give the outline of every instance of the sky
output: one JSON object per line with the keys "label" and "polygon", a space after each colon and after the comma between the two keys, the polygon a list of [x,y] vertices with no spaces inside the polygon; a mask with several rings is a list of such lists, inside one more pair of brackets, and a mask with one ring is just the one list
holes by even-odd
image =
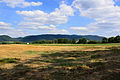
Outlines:
{"label": "sky", "polygon": [[71,34],[82,35],[96,35],[108,37],[120,35],[120,0],[0,0],[0,35],[8,35],[12,37],[22,37],[30,35],[50,34],[66,34],[73,35]]}

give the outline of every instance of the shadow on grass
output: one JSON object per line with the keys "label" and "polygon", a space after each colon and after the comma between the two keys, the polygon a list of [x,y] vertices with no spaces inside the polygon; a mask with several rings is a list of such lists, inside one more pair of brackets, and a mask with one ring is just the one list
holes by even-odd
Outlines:
{"label": "shadow on grass", "polygon": [[13,58],[7,58],[3,59],[0,59],[0,63],[16,63],[21,59]]}
{"label": "shadow on grass", "polygon": [[[42,54],[37,57],[33,59],[31,59],[25,62],[19,63],[12,69],[1,69],[0,72],[0,80],[120,80],[120,47],[112,47],[106,50],[87,51],[74,51],[66,52],[66,51],[54,53],[48,54]],[[38,65],[37,67],[33,67],[29,66],[30,64],[34,66]],[[41,66],[42,65],[44,66]]]}

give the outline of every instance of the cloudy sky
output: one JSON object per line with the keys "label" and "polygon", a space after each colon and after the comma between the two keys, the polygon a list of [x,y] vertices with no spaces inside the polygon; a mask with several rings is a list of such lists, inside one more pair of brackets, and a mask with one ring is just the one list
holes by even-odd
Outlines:
{"label": "cloudy sky", "polygon": [[120,35],[120,0],[0,0],[0,35],[8,35],[12,37],[22,37],[28,35],[50,34],[69,34],[88,35],[97,35],[109,37],[112,36]]}

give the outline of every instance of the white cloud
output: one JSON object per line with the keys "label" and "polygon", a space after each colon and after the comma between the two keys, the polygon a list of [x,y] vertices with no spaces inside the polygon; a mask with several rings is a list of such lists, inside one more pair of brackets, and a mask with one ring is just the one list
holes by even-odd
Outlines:
{"label": "white cloud", "polygon": [[22,8],[30,6],[38,6],[42,5],[42,2],[28,2],[24,0],[1,0],[0,2],[3,2],[7,4],[7,6],[9,6],[13,8],[18,7],[22,7]]}
{"label": "white cloud", "polygon": [[49,31],[48,34],[69,34],[69,32],[68,31],[64,29],[60,30],[54,29],[56,30]]}
{"label": "white cloud", "polygon": [[90,33],[99,33],[97,32],[101,33],[100,32],[104,34],[106,35],[108,34],[105,34],[108,30],[112,30],[117,29],[120,25],[120,8],[119,6],[115,6],[115,4],[114,0],[75,0],[72,5],[74,7],[80,11],[80,16],[83,16],[88,17],[92,19],[96,20],[96,22],[91,23],[87,25],[88,30],[87,29],[86,33],[90,31],[93,31],[91,32]]}
{"label": "white cloud", "polygon": [[6,34],[12,37],[23,37],[27,35],[28,34],[25,34],[22,30],[16,29],[12,28],[14,29],[4,29],[4,30],[2,29],[0,30],[4,32],[0,32],[0,34],[3,33],[1,34]]}
{"label": "white cloud", "polygon": [[9,26],[10,24],[9,23],[1,22],[0,21],[0,26]]}
{"label": "white cloud", "polygon": [[38,22],[22,22],[17,25],[21,27],[19,28],[30,29],[37,29],[35,30],[39,29],[46,30],[51,30],[56,29],[56,26],[54,25],[44,26],[46,25],[41,24]]}
{"label": "white cloud", "polygon": [[87,30],[87,28],[85,27],[72,27],[69,29],[76,30]]}
{"label": "white cloud", "polygon": [[92,27],[93,28],[87,27],[70,27],[70,29],[74,34],[85,35],[86,35],[93,32],[95,30],[96,30],[94,26],[94,28]]}
{"label": "white cloud", "polygon": [[[37,26],[37,22],[34,26],[33,24],[28,26],[29,25],[25,26],[25,24],[23,27],[19,27],[26,30],[35,30],[39,31],[40,34],[45,34],[43,33],[48,34],[67,34],[68,32],[68,31],[64,29],[60,30],[57,29],[55,25],[43,26],[45,25],[40,25],[38,24]],[[19,26],[20,26],[20,25],[19,24]]]}
{"label": "white cloud", "polygon": [[3,22],[0,22],[0,35],[4,34],[7,35],[14,37],[18,37],[25,36],[24,32],[22,30],[16,29],[11,27],[11,24]]}
{"label": "white cloud", "polygon": [[75,0],[72,5],[82,11],[84,10],[85,11],[89,9],[97,9],[95,8],[99,9],[99,8],[112,7],[114,5],[114,1],[112,0]]}
{"label": "white cloud", "polygon": [[18,24],[20,28],[34,29],[35,31],[35,29],[46,31],[49,33],[68,33],[66,30],[62,29],[63,30],[59,30],[55,27],[58,25],[63,24],[68,22],[68,17],[70,16],[74,16],[74,9],[70,6],[69,6],[64,3],[62,3],[59,8],[56,8],[54,12],[49,13],[45,13],[45,12],[40,10],[30,11],[16,11],[16,13],[21,15],[24,19],[23,21]]}
{"label": "white cloud", "polygon": [[50,15],[56,15],[59,16],[57,15],[62,16],[74,16],[74,11],[72,7],[67,5],[64,3],[61,4],[59,9],[57,8],[56,7],[55,12],[50,13]]}
{"label": "white cloud", "polygon": [[40,10],[30,11],[16,11],[16,13],[22,15],[24,17],[24,21],[22,22],[30,22],[31,24],[31,22],[35,23],[33,22],[40,23],[40,25],[51,24],[60,24],[67,23],[68,19],[68,16],[73,16],[74,15],[74,11],[71,6],[69,6],[65,4],[61,4],[60,7],[61,8],[56,8],[54,12],[52,12],[49,14],[44,12]]}

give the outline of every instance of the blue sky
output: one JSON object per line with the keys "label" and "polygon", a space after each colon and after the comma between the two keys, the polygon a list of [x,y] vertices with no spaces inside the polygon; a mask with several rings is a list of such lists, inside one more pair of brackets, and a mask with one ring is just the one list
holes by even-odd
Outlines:
{"label": "blue sky", "polygon": [[88,35],[94,35],[105,36],[107,37],[119,35],[120,31],[120,1],[118,0],[0,0],[0,35],[8,35],[12,37],[21,37],[29,35],[51,34],[67,34]]}

